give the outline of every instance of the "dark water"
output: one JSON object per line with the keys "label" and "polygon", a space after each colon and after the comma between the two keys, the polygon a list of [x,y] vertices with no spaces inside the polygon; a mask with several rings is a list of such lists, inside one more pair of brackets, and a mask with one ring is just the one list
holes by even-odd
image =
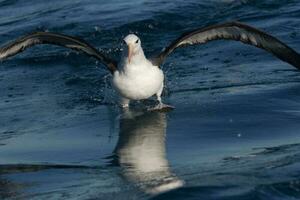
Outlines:
{"label": "dark water", "polygon": [[[264,51],[235,42],[217,41],[206,45],[181,49],[170,56],[164,66],[167,78],[164,101],[177,107],[173,112],[163,113],[142,111],[143,105],[150,102],[137,103],[132,110],[122,112],[115,104],[117,98],[110,85],[107,71],[94,60],[62,48],[47,46],[37,47],[0,64],[0,199],[184,199],[300,199],[300,73],[291,66],[276,59]],[[238,20],[263,29],[300,51],[300,2],[295,0],[272,1],[268,0],[210,0],[162,1],[150,0],[134,1],[60,0],[44,1],[0,0],[0,40],[2,44],[21,35],[39,30],[47,30],[79,36],[99,48],[118,58],[121,48],[119,44],[122,38],[132,31],[141,37],[143,46],[147,55],[157,52],[184,31],[211,24],[234,20]]]}

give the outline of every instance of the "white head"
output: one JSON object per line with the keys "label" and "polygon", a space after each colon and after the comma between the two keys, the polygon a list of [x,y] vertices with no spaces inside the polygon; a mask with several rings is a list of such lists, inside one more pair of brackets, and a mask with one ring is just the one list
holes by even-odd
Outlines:
{"label": "white head", "polygon": [[139,38],[134,34],[131,34],[127,35],[124,39],[124,40],[128,47],[128,62],[130,63],[132,59],[132,57],[133,57],[138,54],[140,53],[144,53],[143,52],[141,45],[141,42]]}

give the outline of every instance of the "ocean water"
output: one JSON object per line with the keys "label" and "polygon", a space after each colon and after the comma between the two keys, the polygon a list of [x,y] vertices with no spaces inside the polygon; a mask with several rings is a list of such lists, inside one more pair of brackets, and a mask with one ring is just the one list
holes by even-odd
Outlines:
{"label": "ocean water", "polygon": [[[76,199],[80,200],[95,199],[118,199],[122,200],[141,199],[223,199],[276,199],[300,199],[300,75],[299,71],[262,50],[233,41],[214,41],[209,44],[179,49],[169,57],[163,67],[166,75],[166,84],[163,100],[177,108],[169,112],[148,112],[143,108],[154,103],[154,99],[134,103],[130,110],[122,110],[116,106],[117,97],[110,84],[110,76],[103,66],[93,59],[66,49],[47,45],[34,47],[0,64],[0,200],[21,199]],[[121,41],[128,33],[136,33],[141,39],[146,56],[154,55],[185,31],[217,23],[238,20],[261,29],[277,37],[300,53],[300,2],[296,0],[185,0],[139,0],[126,1],[116,0],[109,1],[99,0],[74,1],[60,0],[44,1],[0,0],[0,45],[21,36],[39,30],[63,33],[80,37],[118,60],[122,50]]]}

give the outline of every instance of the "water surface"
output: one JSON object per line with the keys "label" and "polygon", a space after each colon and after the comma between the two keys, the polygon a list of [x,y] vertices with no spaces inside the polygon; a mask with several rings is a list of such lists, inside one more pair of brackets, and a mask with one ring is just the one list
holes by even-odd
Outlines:
{"label": "water surface", "polygon": [[[104,67],[93,59],[59,47],[38,46],[0,64],[0,199],[187,199],[300,199],[300,189],[300,73],[291,66],[280,61],[264,51],[235,42],[217,41],[201,46],[179,49],[169,57],[164,65],[167,79],[164,97],[165,102],[173,105],[177,108],[170,112],[146,112],[145,105],[154,104],[150,101],[135,103],[130,110],[120,110],[116,105],[117,98],[110,85],[110,77]],[[151,55],[160,50],[183,32],[194,28],[227,21],[238,20],[257,27],[279,38],[300,52],[300,2],[291,0],[275,1],[268,0],[258,1],[243,0],[167,1],[148,0],[138,1],[78,1],[42,1],[0,0],[0,44],[25,34],[39,30],[59,32],[80,37],[118,59],[122,49],[120,43],[123,37],[132,32],[140,36],[146,54]]]}

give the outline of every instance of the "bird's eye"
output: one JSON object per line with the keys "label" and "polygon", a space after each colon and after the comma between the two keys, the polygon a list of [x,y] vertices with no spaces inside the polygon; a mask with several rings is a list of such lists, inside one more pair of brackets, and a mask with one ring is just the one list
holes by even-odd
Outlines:
{"label": "bird's eye", "polygon": [[138,38],[135,43],[138,43],[139,42]]}

